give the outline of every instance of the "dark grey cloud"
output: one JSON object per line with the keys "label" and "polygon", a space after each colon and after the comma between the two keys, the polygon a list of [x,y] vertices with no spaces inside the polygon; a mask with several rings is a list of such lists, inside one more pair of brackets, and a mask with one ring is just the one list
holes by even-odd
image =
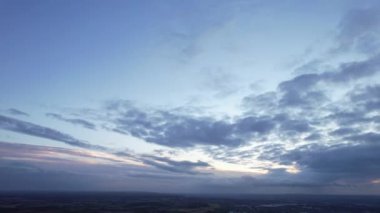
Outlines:
{"label": "dark grey cloud", "polygon": [[370,122],[370,119],[366,117],[365,118],[365,113],[359,110],[341,110],[337,109],[339,110],[331,110],[330,114],[325,118],[328,120],[335,121],[336,123],[342,127],[344,127],[356,124],[363,124]]}
{"label": "dark grey cloud", "polygon": [[349,83],[353,81],[372,76],[379,72],[380,72],[380,55],[374,55],[365,60],[352,62],[343,63],[336,71],[329,71],[321,73],[305,74],[297,76],[292,79],[279,84],[278,89],[281,94],[280,103],[281,107],[304,107],[305,109],[309,106],[315,106],[329,100],[328,99],[325,92],[317,85],[323,83],[329,85],[339,83]]}
{"label": "dark grey cloud", "polygon": [[341,128],[336,129],[328,133],[332,136],[343,136],[355,134],[359,132],[359,130],[354,128],[345,127],[341,127]]}
{"label": "dark grey cloud", "polygon": [[[177,113],[175,111],[153,110],[141,110],[129,103],[122,106],[108,108],[108,112],[112,114],[111,123],[115,127],[108,128],[119,133],[131,135],[149,142],[172,147],[191,147],[197,145],[208,145],[236,147],[245,143],[250,139],[258,139],[270,133],[276,126],[276,118],[265,116],[244,116],[233,119],[232,118],[216,119],[212,117],[202,116],[196,116],[187,114]],[[298,128],[297,131],[303,130],[300,124],[293,124],[298,126],[292,129]],[[288,124],[292,121],[286,120]]]}
{"label": "dark grey cloud", "polygon": [[232,149],[229,147],[203,147],[203,149],[211,158],[225,162],[230,163],[235,163],[243,161],[245,157],[252,157],[252,155],[250,155],[249,151],[243,151]]}
{"label": "dark grey cloud", "polygon": [[[117,109],[113,107],[107,109],[107,112],[111,114],[110,119],[112,130],[123,134],[131,135],[149,142],[172,147],[191,147],[197,145],[208,145],[237,147],[245,144],[253,140],[267,141],[266,136],[275,134],[285,139],[299,136],[308,132],[309,137],[302,136],[305,140],[316,141],[321,138],[318,128],[328,124],[334,123],[338,125],[341,130],[331,130],[330,136],[336,136],[343,133],[344,129],[359,123],[366,125],[379,119],[375,116],[369,117],[367,108],[363,109],[357,106],[362,105],[366,107],[371,103],[377,101],[377,86],[375,85],[359,91],[355,89],[348,94],[356,94],[349,96],[348,103],[327,101],[329,107],[322,108],[319,101],[309,103],[319,110],[313,112],[312,108],[295,106],[298,111],[292,112],[293,107],[290,107],[282,103],[283,99],[273,101],[267,98],[261,99],[258,105],[256,105],[252,96],[244,100],[247,113],[234,118],[219,119],[203,116],[197,116],[186,113],[178,113],[174,111],[140,109],[130,103],[124,105],[120,102]],[[288,85],[283,87],[300,87],[306,90],[313,85],[298,83],[287,82]],[[273,109],[266,110],[265,100],[268,100]],[[258,111],[262,115],[255,115],[255,108],[265,106]],[[247,108],[252,105],[253,111]],[[362,130],[357,129],[356,134]],[[315,99],[308,96],[309,100]]]}
{"label": "dark grey cloud", "polygon": [[241,119],[236,122],[237,133],[244,134],[252,134],[257,133],[260,135],[268,133],[275,128],[275,122],[269,117],[260,117],[248,116]]}
{"label": "dark grey cloud", "polygon": [[376,178],[380,175],[380,157],[378,154],[380,150],[380,145],[373,143],[371,144],[346,145],[332,146],[316,146],[292,151],[284,155],[282,160],[289,162],[296,161],[304,172],[315,173],[324,177],[324,180],[332,181],[356,179],[360,179],[362,182],[369,181]]}
{"label": "dark grey cloud", "polygon": [[208,163],[201,161],[194,162],[188,161],[176,161],[169,158],[164,157],[150,156],[143,156],[142,162],[143,162],[148,165],[149,165],[168,171],[177,173],[194,174],[207,174],[204,172],[197,171],[194,169],[201,168],[211,168],[211,167]]}
{"label": "dark grey cloud", "polygon": [[357,142],[371,143],[375,143],[380,144],[380,133],[371,132],[367,132],[367,133],[360,134],[356,134],[351,136],[346,137],[345,139],[350,141]]}
{"label": "dark grey cloud", "polygon": [[350,96],[351,101],[357,105],[358,107],[362,107],[364,111],[375,111],[380,109],[380,84],[375,84],[377,85],[373,85],[367,86],[363,88],[359,88],[351,93]]}
{"label": "dark grey cloud", "polygon": [[282,187],[288,184],[303,188],[309,193],[314,189],[325,193],[333,191],[340,192],[358,193],[358,191],[369,186],[375,189],[377,187],[371,183],[378,178],[380,174],[379,172],[380,158],[378,154],[380,148],[379,143],[353,144],[326,145],[307,145],[288,151],[282,150],[275,153],[269,152],[264,153],[261,159],[279,163],[283,165],[295,165],[299,168],[300,172],[295,174],[283,173],[274,173],[270,172],[264,179],[268,179]]}
{"label": "dark grey cloud", "polygon": [[29,114],[18,109],[13,108],[9,108],[7,111],[9,114],[14,115],[29,116]]}
{"label": "dark grey cloud", "polygon": [[235,146],[244,142],[233,134],[234,127],[229,121],[218,120],[208,117],[195,117],[187,115],[183,115],[172,113],[168,111],[161,111],[157,110],[153,111],[143,111],[127,104],[129,105],[124,105],[123,112],[117,112],[116,116],[112,121],[115,125],[114,131],[131,135],[135,137],[143,139],[149,142],[155,143],[168,146],[179,147],[188,147],[196,144],[215,145],[220,145]]}
{"label": "dark grey cloud", "polygon": [[364,60],[352,62],[349,62],[341,64],[338,71],[334,72],[327,72],[323,73],[320,75],[323,80],[328,81],[335,83],[345,83],[363,78],[368,77],[370,77],[379,72],[380,72],[380,54],[379,54],[372,56]]}
{"label": "dark grey cloud", "polygon": [[96,125],[91,122],[88,121],[83,119],[75,118],[67,118],[62,116],[62,115],[54,113],[46,113],[46,116],[59,120],[67,122],[72,124],[81,126],[85,128],[94,130],[96,129]]}
{"label": "dark grey cloud", "polygon": [[88,142],[77,139],[70,135],[66,134],[54,129],[38,125],[33,123],[20,120],[13,118],[0,115],[0,128],[3,129],[15,132],[33,136],[49,139],[65,143],[69,145],[90,149],[105,150],[106,148],[96,145],[89,144]]}
{"label": "dark grey cloud", "polygon": [[318,83],[323,80],[321,74],[304,74],[295,77],[290,80],[282,82],[278,85],[278,91],[280,94],[279,107],[288,107],[292,108],[297,107],[301,107],[305,109],[316,107],[316,103],[320,104],[328,100],[327,96],[317,86]]}
{"label": "dark grey cloud", "polygon": [[257,159],[267,161],[277,161],[279,160],[279,156],[283,156],[287,152],[285,148],[285,145],[281,143],[279,144],[273,143],[275,144],[265,144],[256,148],[259,153],[259,157],[258,155]]}
{"label": "dark grey cloud", "polygon": [[268,93],[259,94],[255,94],[249,95],[243,98],[242,102],[242,106],[251,113],[259,113],[263,112],[264,113],[268,111],[273,111],[277,109],[278,107],[278,94],[275,92],[266,92]]}
{"label": "dark grey cloud", "polygon": [[379,84],[373,84],[365,86],[356,86],[350,91],[346,93],[347,100],[342,102],[337,102],[334,107],[329,109],[329,115],[324,118],[327,121],[334,122],[340,127],[329,134],[336,136],[346,134],[357,134],[362,131],[367,131],[366,128],[370,128],[369,126],[373,124],[377,124],[379,120],[377,113],[380,108],[379,88]]}
{"label": "dark grey cloud", "polygon": [[282,132],[286,134],[295,134],[300,133],[307,132],[311,131],[312,128],[307,120],[299,118],[296,119],[292,118],[285,114],[278,114],[280,115],[276,115],[274,118],[275,121],[280,124],[280,132]]}
{"label": "dark grey cloud", "polygon": [[291,80],[285,81],[279,84],[279,89],[282,91],[303,91],[308,90],[321,80],[321,76],[318,74],[305,74],[297,76]]}

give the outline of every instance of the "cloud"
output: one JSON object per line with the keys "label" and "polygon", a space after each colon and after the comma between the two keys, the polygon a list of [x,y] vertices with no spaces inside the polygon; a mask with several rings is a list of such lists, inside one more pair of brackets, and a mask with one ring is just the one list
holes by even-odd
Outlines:
{"label": "cloud", "polygon": [[380,133],[370,132],[366,132],[368,133],[361,134],[357,134],[350,136],[346,137],[345,139],[350,141],[357,142],[374,143],[379,143],[380,141]]}
{"label": "cloud", "polygon": [[[173,172],[191,174],[200,173],[193,170],[193,169],[203,167],[210,167],[207,163],[199,161],[194,163],[189,161],[176,161],[161,157],[132,155],[134,154],[123,152],[113,152],[109,149],[105,147],[97,145],[93,145],[75,138],[69,135],[65,134],[53,129],[41,126],[31,123],[0,115],[0,128],[16,132],[25,134],[44,138],[62,142],[66,143],[66,144],[83,148],[94,150],[104,151],[113,155],[130,158],[135,161],[144,163],[144,164],[153,166],[157,168]],[[45,152],[49,148],[44,148]]]}
{"label": "cloud", "polygon": [[279,173],[269,173],[262,178],[275,186],[278,185],[277,189],[283,187],[284,190],[291,190],[300,187],[307,193],[360,193],[368,193],[368,187],[372,188],[375,193],[379,192],[380,188],[375,186],[372,182],[380,175],[379,171],[380,159],[378,154],[380,147],[378,143],[358,143],[354,144],[350,143],[341,144],[327,145],[309,144],[289,150],[282,149],[273,154],[271,150],[263,154],[262,159],[277,163],[281,165],[289,165],[298,169],[297,173],[291,174],[284,171]]}
{"label": "cloud", "polygon": [[280,131],[285,133],[287,134],[291,134],[296,133],[294,134],[306,132],[311,132],[312,129],[308,121],[304,119],[300,118],[295,119],[289,118],[289,116],[285,114],[280,114],[275,117],[275,122],[276,120],[279,124],[280,122]]}
{"label": "cloud", "polygon": [[379,54],[372,56],[364,60],[344,63],[340,65],[339,70],[335,72],[327,72],[320,74],[321,79],[328,82],[337,83],[345,83],[363,78],[370,77],[379,72],[380,64],[380,54]]}
{"label": "cloud", "polygon": [[143,111],[129,104],[123,104],[122,100],[118,105],[118,109],[114,108],[107,108],[115,115],[111,122],[115,125],[113,131],[134,136],[145,140],[145,141],[173,147],[188,147],[196,145],[194,144],[235,146],[240,144],[243,141],[233,135],[234,127],[227,121],[218,120],[208,117],[198,117],[173,113],[168,111],[154,110]]}
{"label": "cloud", "polygon": [[328,133],[332,136],[343,136],[348,135],[355,134],[359,132],[359,130],[357,129],[347,127],[343,127],[336,129]]}
{"label": "cloud", "polygon": [[10,114],[13,115],[29,116],[29,114],[20,110],[14,108],[10,108],[6,111]]}
{"label": "cloud", "polygon": [[[251,154],[250,157],[266,162],[270,162],[285,166],[297,166],[300,171],[290,177],[286,172],[273,173],[269,166],[270,173],[264,176],[268,182],[253,178],[248,181],[235,181],[227,184],[227,192],[233,188],[240,188],[250,191],[260,188],[265,188],[267,184],[291,191],[290,186],[301,187],[309,193],[311,188],[326,189],[330,191],[345,191],[352,187],[365,187],[372,184],[371,181],[379,177],[379,171],[380,159],[377,154],[380,150],[379,143],[380,139],[379,126],[380,93],[378,75],[380,68],[380,58],[378,54],[372,54],[366,58],[341,63],[336,70],[316,73],[301,74],[289,80],[280,83],[276,91],[259,94],[248,95],[243,100],[243,105],[246,112],[241,120],[253,115],[264,117],[274,125],[268,129],[267,138],[262,138],[261,142],[267,142],[263,145],[258,145],[248,150],[259,155]],[[227,162],[243,164],[245,153],[219,149],[219,152],[209,151],[214,158]],[[214,187],[226,188],[219,183]],[[277,140],[279,144],[272,144]],[[275,175],[279,179],[274,179]]]}
{"label": "cloud", "polygon": [[137,191],[177,192],[192,191],[198,178],[192,174],[202,174],[192,170],[196,168],[205,168],[209,165],[205,162],[175,161],[170,159],[151,156],[149,158],[153,161],[172,168],[179,167],[178,171],[170,171],[160,168],[143,166],[129,163],[123,160],[125,156],[112,156],[112,154],[106,155],[102,152],[41,146],[0,142],[0,191],[18,190],[27,191],[31,190],[46,191],[88,191],[118,191],[122,190],[127,191]]}
{"label": "cloud", "polygon": [[[320,103],[321,99],[308,96],[308,107],[303,107],[284,104],[283,99],[269,99],[259,95],[258,105],[255,105],[257,99],[252,95],[243,100],[248,112],[233,118],[217,119],[212,117],[192,115],[188,112],[180,113],[173,110],[147,109],[138,108],[131,103],[126,104],[122,101],[114,101],[119,103],[116,108],[108,107],[107,112],[110,116],[108,122],[111,130],[136,137],[152,143],[173,147],[192,147],[198,145],[206,145],[236,147],[247,144],[253,140],[266,141],[268,136],[278,137],[282,140],[294,138],[306,133],[310,136],[304,139],[311,141],[316,141],[323,138],[319,130],[325,125],[334,123],[340,125],[341,130],[330,130],[332,137],[343,133],[344,129],[359,122],[368,125],[379,120],[376,116],[370,117],[366,114],[376,109],[377,97],[377,84],[358,91],[355,87],[347,93],[350,98],[346,100],[331,101],[327,98]],[[290,81],[283,84],[285,88],[293,87],[301,91],[307,91],[312,85]],[[360,109],[361,104],[366,110]],[[272,108],[266,108],[269,104]],[[266,100],[270,103],[265,104]],[[358,129],[357,133],[362,130]]]}
{"label": "cloud", "polygon": [[322,69],[326,69],[327,67],[323,65],[323,61],[320,59],[314,59],[314,60],[307,62],[304,64],[302,64],[294,69],[294,73],[298,75],[304,74],[308,74],[317,73],[321,72]]}
{"label": "cloud", "polygon": [[236,122],[237,132],[237,133],[244,134],[250,133],[251,134],[256,133],[260,134],[264,134],[268,133],[273,129],[275,128],[275,122],[269,117],[260,117],[248,116],[241,119]]}
{"label": "cloud", "polygon": [[359,88],[353,92],[350,96],[351,101],[357,105],[357,106],[361,107],[366,111],[375,111],[380,109],[380,85],[371,85],[363,88]]}
{"label": "cloud", "polygon": [[161,192],[159,193],[174,192],[179,193],[196,192],[198,178],[193,176],[192,178],[180,175],[170,175],[157,173],[150,173],[149,170],[133,171],[128,167],[113,166],[109,165],[75,165],[82,167],[83,171],[71,171],[70,169],[60,168],[60,164],[54,164],[56,168],[45,168],[41,165],[34,166],[27,162],[19,163],[12,161],[0,161],[0,191],[75,191],[113,191],[118,192],[123,191],[127,192],[132,191]]}
{"label": "cloud", "polygon": [[[115,153],[108,153],[95,151],[79,150],[52,147],[0,142],[0,155],[2,160],[10,160],[12,163],[11,167],[23,167],[24,163],[17,163],[19,162],[28,161],[26,168],[38,168],[37,171],[49,170],[53,169],[57,164],[61,164],[59,168],[69,172],[84,172],[86,167],[93,165],[114,167],[113,166],[124,168],[131,173],[126,173],[126,175],[134,175],[138,174],[141,176],[147,175],[152,177],[156,175],[164,177],[173,178],[170,174],[180,174],[191,175],[210,174],[204,171],[213,168],[208,163],[201,161],[177,161],[169,158],[150,155],[138,155]],[[142,165],[141,163],[152,167],[150,168]],[[90,170],[84,173],[92,173]],[[40,165],[38,167],[32,165]],[[141,162],[139,166],[138,162]]]}
{"label": "cloud", "polygon": [[379,144],[370,144],[347,145],[331,146],[321,146],[295,150],[288,153],[284,156],[287,162],[295,160],[304,172],[314,172],[325,177],[328,181],[348,180],[352,179],[361,180],[357,183],[361,183],[376,178],[380,175],[380,158],[378,154],[380,150]]}
{"label": "cloud", "polygon": [[313,133],[304,138],[306,141],[317,141],[321,139],[323,137],[318,133]]}
{"label": "cloud", "polygon": [[74,119],[70,118],[66,118],[61,115],[53,113],[46,113],[46,116],[59,120],[67,122],[72,124],[81,126],[85,128],[94,130],[96,129],[96,125],[86,120],[82,119],[77,119],[79,118]]}
{"label": "cloud", "polygon": [[224,71],[222,68],[219,67],[215,68],[211,68],[205,69],[198,74],[203,77],[202,81],[201,88],[206,89],[208,89],[214,92],[215,96],[219,98],[223,98],[227,96],[229,96],[237,92],[239,88],[237,84],[237,77],[231,73]]}
{"label": "cloud", "polygon": [[277,93],[272,91],[273,92],[268,92],[260,94],[252,94],[247,96],[243,98],[242,103],[242,107],[249,113],[261,114],[265,114],[269,111],[274,111],[279,107],[278,104],[278,98],[279,98]]}
{"label": "cloud", "polygon": [[308,74],[304,74],[297,76],[290,80],[280,83],[278,87],[279,92],[282,94],[280,101],[281,106],[288,107],[306,107],[314,105],[317,103],[322,103],[328,99],[323,91],[318,86],[319,84],[332,85],[339,83],[349,83],[364,78],[370,77],[380,72],[380,55],[375,55],[367,59],[359,61],[342,63],[336,71],[329,71],[317,74],[318,73]]}
{"label": "cloud", "polygon": [[[122,162],[120,159],[116,158],[111,154],[106,155],[105,153],[101,152],[82,150],[78,150],[63,148],[43,146],[31,145],[27,144],[13,143],[0,142],[0,154],[3,159],[11,158],[12,159],[29,159],[30,162],[34,160],[42,162],[53,162],[60,163],[69,162],[74,159],[66,156],[74,156],[76,161],[80,161],[80,159],[84,159],[83,164],[85,161],[85,159],[90,159],[92,160],[96,159],[99,163],[103,162],[107,163],[118,162]],[[122,157],[128,157],[127,155]]]}
{"label": "cloud", "polygon": [[194,169],[199,168],[208,168],[212,167],[207,163],[202,161],[193,162],[189,161],[176,161],[165,157],[149,156],[144,156],[142,161],[146,164],[149,165],[168,171],[177,173],[194,174],[206,174],[206,173],[197,171]]}
{"label": "cloud", "polygon": [[[179,113],[174,110],[159,110],[139,109],[129,102],[125,105],[123,100],[118,101],[116,100],[112,103],[119,102],[116,107],[112,106],[107,108],[107,112],[110,116],[109,125],[114,126],[109,128],[113,131],[124,134],[127,134],[142,139],[148,142],[154,143],[171,147],[192,147],[198,145],[206,145],[221,146],[236,147],[245,143],[250,139],[263,137],[272,131],[276,126],[277,118],[266,116],[244,116],[233,119],[218,119],[211,117]],[[289,121],[285,119],[284,122]]]}
{"label": "cloud", "polygon": [[278,87],[279,90],[282,95],[280,100],[279,105],[286,107],[305,107],[313,106],[316,102],[320,103],[328,99],[324,94],[324,93],[316,89],[315,87],[320,80],[321,82],[321,76],[318,74],[304,74],[291,79],[291,80],[280,83]]}
{"label": "cloud", "polygon": [[380,11],[380,7],[377,3],[369,8],[354,9],[348,12],[342,19],[338,27],[339,32],[337,38],[338,43],[334,51],[339,52],[347,51],[351,49],[361,52],[369,54],[376,52],[380,49],[380,17],[379,13]]}
{"label": "cloud", "polygon": [[83,148],[99,150],[106,150],[106,148],[101,146],[95,145],[90,144],[85,141],[80,140],[75,138],[74,137],[54,129],[42,126],[32,123],[20,120],[13,118],[0,115],[0,128],[3,129],[15,132],[33,136],[49,139],[65,143],[66,144]]}

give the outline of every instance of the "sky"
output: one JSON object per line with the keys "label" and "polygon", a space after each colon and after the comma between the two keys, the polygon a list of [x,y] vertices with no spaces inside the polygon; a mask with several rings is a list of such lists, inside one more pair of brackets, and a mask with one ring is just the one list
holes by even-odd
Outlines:
{"label": "sky", "polygon": [[298,0],[273,1],[245,0],[228,1],[222,0],[157,1],[149,0],[0,0],[0,191],[141,191],[171,193],[281,194],[288,193],[317,194],[380,194],[380,3],[375,0],[302,1]]}

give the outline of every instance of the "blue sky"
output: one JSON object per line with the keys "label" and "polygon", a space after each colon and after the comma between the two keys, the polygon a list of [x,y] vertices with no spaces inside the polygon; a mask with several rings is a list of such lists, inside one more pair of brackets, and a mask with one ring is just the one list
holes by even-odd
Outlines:
{"label": "blue sky", "polygon": [[[85,190],[184,192],[204,193],[209,192],[235,193],[237,189],[250,193],[305,193],[380,194],[380,160],[377,156],[380,149],[379,94],[380,68],[380,6],[377,1],[299,1],[126,1],[110,0],[52,1],[0,0],[0,164],[1,170],[0,190],[70,190],[78,188]],[[35,182],[34,187],[26,188],[26,182]],[[67,175],[72,177],[68,182],[61,179]],[[11,178],[15,180],[14,185],[6,182]],[[42,183],[38,181],[42,176],[46,181]]]}

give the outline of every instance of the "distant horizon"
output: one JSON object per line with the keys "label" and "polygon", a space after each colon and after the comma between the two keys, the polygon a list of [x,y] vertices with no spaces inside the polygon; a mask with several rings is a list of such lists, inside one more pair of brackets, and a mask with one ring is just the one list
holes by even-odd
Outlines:
{"label": "distant horizon", "polygon": [[0,196],[8,196],[13,194],[16,195],[25,195],[42,194],[51,195],[68,194],[66,195],[75,194],[92,194],[90,193],[99,194],[110,194],[131,195],[136,194],[155,195],[162,196],[160,195],[175,196],[190,196],[199,197],[232,198],[241,198],[243,199],[251,196],[258,197],[266,198],[272,196],[276,197],[277,196],[308,196],[313,197],[322,196],[335,197],[333,196],[340,197],[380,197],[380,195],[376,194],[316,194],[288,193],[266,194],[244,193],[223,193],[225,194],[217,193],[192,193],[170,192],[161,192],[139,191],[58,191],[54,190],[38,191],[20,191],[14,190],[12,191],[0,191]]}

